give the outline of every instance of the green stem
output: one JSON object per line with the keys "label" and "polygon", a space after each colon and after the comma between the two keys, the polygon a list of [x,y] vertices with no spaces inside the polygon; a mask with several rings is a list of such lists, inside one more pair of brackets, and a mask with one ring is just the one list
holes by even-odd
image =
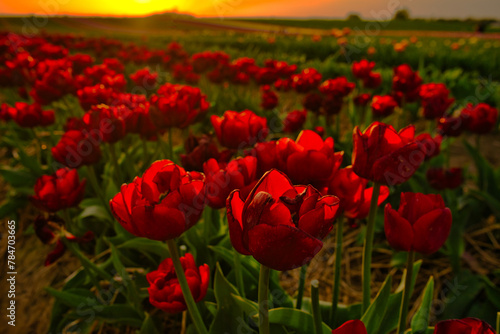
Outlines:
{"label": "green stem", "polygon": [[370,304],[371,296],[371,291],[370,287],[371,281],[371,265],[373,242],[375,227],[375,222],[376,214],[378,207],[378,200],[380,189],[380,184],[375,183],[373,187],[373,191],[371,201],[369,215],[367,223],[366,233],[363,252],[362,267],[362,288],[363,296],[362,311],[362,315],[367,310]]}
{"label": "green stem", "polygon": [[336,136],[337,141],[339,141],[341,140],[340,127],[340,113],[336,115],[335,123],[336,131]]}
{"label": "green stem", "polygon": [[236,278],[237,287],[241,297],[245,298],[245,290],[242,272],[241,258],[239,253],[234,249],[233,248],[234,260],[234,267]]}
{"label": "green stem", "polygon": [[478,134],[475,139],[476,150],[480,153],[480,142],[481,136]]}
{"label": "green stem", "polygon": [[94,167],[93,165],[87,165],[88,176],[92,187],[97,196],[108,213],[112,221],[113,221],[114,217],[111,211],[109,204],[106,200],[103,193],[102,192],[98,182]]}
{"label": "green stem", "polygon": [[304,292],[305,284],[305,280],[307,272],[308,265],[307,264],[303,266],[302,266],[300,271],[299,282],[298,292],[296,304],[296,309],[300,309],[302,308],[302,304]]}
{"label": "green stem", "polygon": [[314,333],[317,334],[321,334],[322,332],[322,323],[320,307],[319,296],[319,281],[314,279],[311,283],[311,294],[312,312],[314,323]]}
{"label": "green stem", "polygon": [[398,328],[396,334],[403,334],[406,329],[406,323],[408,311],[408,308],[412,290],[413,263],[414,261],[414,252],[413,250],[408,253],[406,274],[405,279],[405,284],[403,293],[403,297],[401,305],[399,321]]}
{"label": "green stem", "polygon": [[120,169],[119,162],[117,157],[115,144],[110,144],[108,145],[111,157],[111,158],[115,172],[115,176],[114,180],[116,185],[119,190],[124,180]]}
{"label": "green stem", "polygon": [[187,281],[185,276],[184,269],[181,264],[175,240],[171,239],[166,242],[174,265],[175,270],[187,307],[189,313],[196,329],[199,334],[209,334],[205,326],[193,297]]}
{"label": "green stem", "polygon": [[269,302],[268,298],[269,292],[269,286],[270,268],[267,267],[261,264],[260,269],[259,281],[258,294],[259,316],[259,334],[270,334],[269,313],[268,315],[269,306]]}
{"label": "green stem", "polygon": [[333,286],[332,291],[333,289],[332,306],[330,312],[330,324],[334,323],[335,318],[338,306],[339,296],[340,295],[341,269],[343,238],[343,218],[339,218],[337,225],[336,237],[335,252],[334,277]]}
{"label": "green stem", "polygon": [[[69,213],[69,211],[67,208],[62,210],[63,218],[66,223],[66,225],[67,227],[72,227],[72,221],[71,217]],[[69,228],[68,230],[72,230],[73,229]]]}
{"label": "green stem", "polygon": [[500,333],[500,312],[497,312],[496,328],[496,332],[499,333]]}

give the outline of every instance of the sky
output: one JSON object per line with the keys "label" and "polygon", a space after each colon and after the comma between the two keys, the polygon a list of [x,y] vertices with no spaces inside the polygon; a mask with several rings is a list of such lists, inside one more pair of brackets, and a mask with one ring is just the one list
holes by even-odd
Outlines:
{"label": "sky", "polygon": [[302,18],[343,18],[352,13],[360,14],[364,19],[380,19],[393,14],[398,8],[407,8],[412,17],[427,18],[462,18],[473,17],[478,18],[491,17],[500,19],[500,0],[357,0],[249,0],[121,0],[117,1],[89,0],[1,0],[0,5],[0,14],[34,14],[57,15],[63,14],[76,15],[90,15],[139,16],[168,11],[177,11],[183,13],[188,13],[203,17],[279,17]]}

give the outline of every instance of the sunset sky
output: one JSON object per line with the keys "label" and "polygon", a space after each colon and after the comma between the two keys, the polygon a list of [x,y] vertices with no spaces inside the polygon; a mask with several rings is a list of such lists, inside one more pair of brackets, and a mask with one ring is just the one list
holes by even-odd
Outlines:
{"label": "sunset sky", "polygon": [[87,15],[141,15],[174,10],[199,16],[222,17],[309,17],[342,18],[350,13],[355,12],[367,19],[375,19],[385,11],[395,12],[389,6],[396,4],[409,9],[413,17],[439,18],[494,17],[500,19],[500,0],[422,0],[418,1],[408,0],[363,0],[359,1],[345,0],[204,0],[126,0],[114,1],[92,0],[79,1],[75,0],[2,0],[0,4],[0,14],[46,14],[51,15],[64,14]]}

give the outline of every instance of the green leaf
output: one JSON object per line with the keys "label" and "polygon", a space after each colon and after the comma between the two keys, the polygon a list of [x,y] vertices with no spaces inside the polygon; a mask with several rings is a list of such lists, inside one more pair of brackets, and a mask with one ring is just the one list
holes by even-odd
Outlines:
{"label": "green leaf", "polygon": [[247,333],[253,333],[247,322],[248,316],[244,311],[234,300],[233,296],[239,296],[237,289],[225,278],[218,263],[217,262],[214,283],[214,292],[217,303],[217,312],[211,325],[209,332],[213,334],[230,333],[235,333],[243,331]]}
{"label": "green leaf", "polygon": [[170,257],[168,249],[165,243],[159,241],[142,238],[134,238],[123,243],[117,246],[118,249],[133,249],[138,250],[142,252],[151,253],[159,255],[163,259]]}
{"label": "green leaf", "polygon": [[0,170],[0,174],[11,186],[16,187],[28,187],[32,188],[36,181],[36,177],[30,172],[26,170],[20,169],[13,169],[6,167],[2,167]]}
{"label": "green leaf", "polygon": [[[278,324],[286,327],[286,328],[294,330],[298,334],[307,334],[314,333],[314,322],[313,318],[311,314],[302,310],[298,310],[293,308],[277,308],[269,310],[269,322],[272,324]],[[324,323],[322,325],[322,334],[331,334],[332,330],[329,326]]]}
{"label": "green leaf", "polygon": [[379,328],[383,319],[387,309],[387,305],[389,300],[391,288],[392,276],[388,275],[386,279],[374,300],[366,311],[361,320],[365,325],[368,333],[375,333]]}
{"label": "green leaf", "polygon": [[77,308],[82,307],[86,308],[95,305],[99,304],[93,293],[86,289],[82,289],[78,288],[70,289],[63,291],[61,291],[48,287],[44,289],[56,299],[56,300],[72,308]]}
{"label": "green leaf", "polygon": [[484,285],[478,276],[473,275],[470,271],[464,271],[457,275],[451,280],[445,281],[443,289],[447,289],[446,297],[442,299],[447,301],[446,306],[439,317],[441,320],[448,319],[458,319],[466,317],[469,310],[476,302],[476,299],[482,290]]}
{"label": "green leaf", "polygon": [[120,324],[133,326],[139,328],[142,326],[143,321],[140,315],[132,306],[120,304],[110,305],[95,307],[92,309],[96,311],[95,316],[109,323],[116,323]]}
{"label": "green leaf", "polygon": [[94,217],[98,219],[98,220],[111,221],[108,213],[105,208],[101,205],[93,205],[87,207],[82,211],[78,217],[80,219],[84,219],[90,217]]}
{"label": "green leaf", "polygon": [[411,323],[412,333],[417,334],[424,334],[428,327],[429,319],[429,315],[431,310],[433,298],[434,288],[434,280],[432,276],[431,276],[428,281],[427,285],[422,293],[422,301],[420,306],[412,319]]}
{"label": "green leaf", "polygon": [[500,288],[499,288],[492,283],[485,275],[483,279],[485,282],[485,290],[489,300],[494,304],[496,309],[500,310]]}
{"label": "green leaf", "polygon": [[140,333],[143,334],[159,334],[161,333],[157,328],[153,320],[153,316],[152,318],[148,313],[140,329]]}
{"label": "green leaf", "polygon": [[495,174],[493,169],[486,159],[482,156],[478,150],[472,146],[465,140],[462,142],[473,159],[477,169],[479,178],[478,183],[479,188],[495,198],[500,198],[500,189],[497,181],[495,178]]}

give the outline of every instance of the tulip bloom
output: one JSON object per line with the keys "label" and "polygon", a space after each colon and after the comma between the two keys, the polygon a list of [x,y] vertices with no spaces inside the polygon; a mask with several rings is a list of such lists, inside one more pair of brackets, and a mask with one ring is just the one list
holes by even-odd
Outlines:
{"label": "tulip bloom", "polygon": [[80,203],[84,196],[86,180],[85,179],[80,182],[78,174],[75,169],[62,168],[58,170],[52,175],[44,175],[37,180],[34,187],[35,195],[31,197],[32,202],[40,209],[49,212],[55,212],[59,210],[76,206]]}
{"label": "tulip bloom", "polygon": [[433,188],[438,190],[449,189],[454,189],[458,187],[462,184],[462,169],[460,168],[442,169],[444,168],[429,168],[426,173],[426,177],[429,183]]}
{"label": "tulip bloom", "polygon": [[353,135],[353,147],[352,163],[354,172],[362,177],[375,182],[388,185],[395,185],[400,184],[406,181],[413,175],[424,159],[424,155],[419,146],[414,140],[415,129],[413,125],[403,128],[398,132],[390,125],[378,122],[373,122],[362,134],[358,126],[355,127]]}
{"label": "tulip bloom", "polygon": [[271,170],[260,179],[244,201],[239,190],[233,191],[227,199],[227,214],[231,241],[234,248],[240,253],[246,255],[251,255],[260,263],[269,268],[282,271],[294,269],[305,265],[319,252],[323,245],[322,240],[332,229],[338,207],[338,198],[334,196],[321,196],[319,192],[311,186],[294,186],[285,174],[276,170]]}
{"label": "tulip bloom", "polygon": [[332,334],[367,334],[367,331],[365,326],[363,322],[359,320],[349,320],[339,327],[339,328],[332,330]]}
{"label": "tulip bloom", "polygon": [[99,146],[100,142],[95,136],[91,136],[89,133],[84,131],[72,130],[65,132],[56,146],[52,147],[51,151],[55,160],[62,164],[71,168],[77,168],[83,165],[90,165],[99,161],[101,157],[101,151]]}
{"label": "tulip bloom", "polygon": [[419,193],[401,193],[401,199],[398,211],[394,210],[389,203],[385,206],[385,232],[388,242],[394,249],[402,251],[415,251],[424,254],[431,254],[439,250],[446,240],[450,232],[452,222],[452,218],[450,209],[445,207],[445,204],[441,196],[432,194],[426,195]]}
{"label": "tulip bloom", "polygon": [[411,67],[405,63],[394,68],[394,71],[392,85],[393,94],[400,103],[404,97],[406,102],[412,102],[416,101],[419,97],[420,87],[422,80],[417,72],[412,71]]}
{"label": "tulip bloom", "polygon": [[231,111],[226,111],[222,117],[212,115],[210,119],[220,144],[225,147],[233,149],[240,149],[251,146],[257,142],[263,141],[269,132],[266,118],[255,115],[252,111],[245,110],[241,112]]}
{"label": "tulip bloom", "polygon": [[451,105],[454,101],[454,99],[448,97],[449,91],[444,84],[438,83],[428,83],[430,84],[425,84],[420,87],[420,97],[422,101],[423,111],[424,117],[427,119],[434,119],[442,117],[446,111]]}
{"label": "tulip bloom", "polygon": [[204,135],[200,137],[195,137],[194,135],[190,135],[186,140],[184,144],[185,154],[180,155],[182,165],[186,170],[195,171],[203,172],[203,164],[207,161],[212,158],[220,162],[228,162],[231,157],[232,153],[230,150],[224,150],[221,153],[210,136]]}
{"label": "tulip bloom", "polygon": [[495,330],[487,323],[479,319],[473,318],[465,318],[463,319],[458,319],[446,320],[438,322],[435,327],[434,334],[496,334]]}
{"label": "tulip bloom", "polygon": [[288,133],[294,133],[299,130],[301,130],[306,120],[307,114],[307,110],[303,109],[305,110],[295,110],[287,114],[287,115],[283,122],[284,124],[283,132]]}
{"label": "tulip bloom", "polygon": [[271,110],[275,108],[278,104],[278,95],[274,92],[271,90],[269,85],[266,85],[261,87],[261,103],[260,105],[262,109],[267,110]]}
{"label": "tulip bloom", "polygon": [[240,189],[240,193],[245,197],[254,185],[256,180],[257,162],[257,158],[249,156],[232,160],[228,163],[218,162],[213,158],[204,163],[203,168],[206,178],[205,191],[207,201],[209,206],[213,208],[218,209],[225,207],[227,197],[235,189]]}
{"label": "tulip bloom", "polygon": [[373,114],[379,117],[383,117],[391,115],[394,111],[395,109],[398,105],[397,103],[392,96],[389,95],[385,96],[381,96],[375,95],[372,100],[371,106]]}
{"label": "tulip bloom", "polygon": [[7,114],[5,118],[11,119],[19,125],[19,126],[24,127],[32,128],[38,126],[47,126],[52,125],[55,121],[55,116],[53,110],[42,110],[40,104],[36,103],[30,104],[23,102],[16,102],[14,107],[10,107],[5,104],[2,106],[6,113]]}
{"label": "tulip bloom", "polygon": [[[363,219],[367,217],[369,213],[370,205],[373,192],[373,187],[367,188],[368,180],[360,177],[354,172],[352,166],[348,166],[348,167],[340,169],[336,172],[334,177],[329,184],[328,193],[339,197],[340,201],[340,209],[342,210],[345,217],[351,219]],[[386,186],[381,186],[378,199],[378,206],[389,197],[389,188]]]}
{"label": "tulip bloom", "polygon": [[460,117],[443,117],[438,120],[438,126],[437,124],[438,132],[439,134],[443,136],[456,137],[460,136],[462,133],[464,129],[464,122],[462,118]]}
{"label": "tulip bloom", "polygon": [[[188,309],[174,268],[173,262],[171,258],[167,258],[159,265],[158,269],[147,274],[146,277],[150,285],[148,289],[150,303],[154,306],[168,313],[178,313]],[[210,276],[210,271],[209,266],[205,264],[197,268],[193,257],[189,252],[185,256],[180,258],[181,263],[192,295],[195,302],[201,301],[206,295],[208,288]]]}
{"label": "tulip bloom", "polygon": [[204,179],[203,174],[195,172],[189,173],[169,160],[161,160],[153,163],[141,177],[136,177],[132,183],[122,185],[121,190],[110,202],[111,211],[115,217],[125,229],[136,236],[163,241],[176,238],[195,224],[201,215],[204,205]]}
{"label": "tulip bloom", "polygon": [[490,106],[485,103],[481,103],[473,107],[473,104],[468,104],[466,108],[462,110],[460,117],[461,117],[467,130],[473,133],[480,134],[484,134],[492,131],[497,122],[498,114],[498,110],[495,108]]}
{"label": "tulip bloom", "polygon": [[354,61],[351,69],[354,76],[359,79],[364,79],[369,76],[373,69],[375,65],[375,62],[366,60],[367,59],[364,59],[358,62]]}

